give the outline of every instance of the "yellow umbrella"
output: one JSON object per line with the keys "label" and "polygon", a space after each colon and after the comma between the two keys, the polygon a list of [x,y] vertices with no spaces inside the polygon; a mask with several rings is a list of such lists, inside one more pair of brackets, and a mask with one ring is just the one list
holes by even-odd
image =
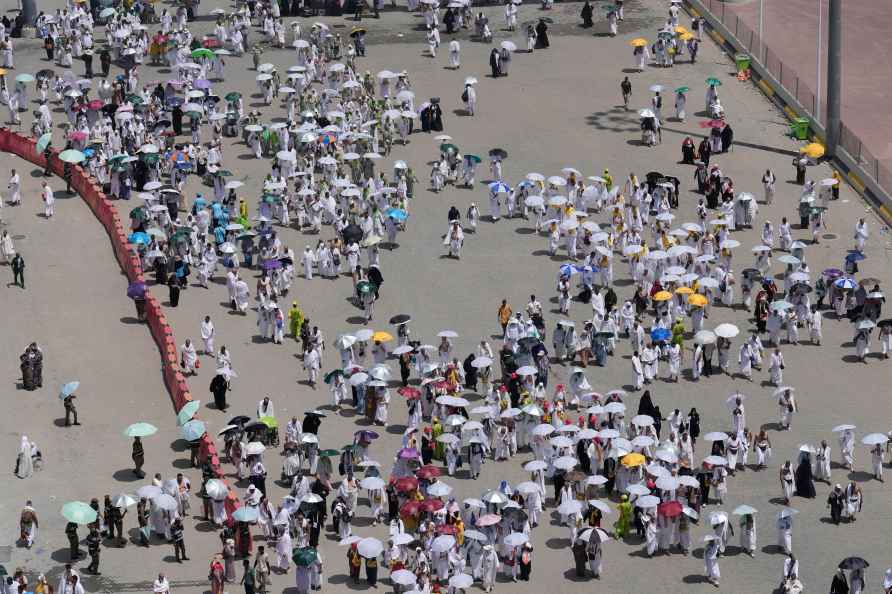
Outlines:
{"label": "yellow umbrella", "polygon": [[0,76],[5,75],[8,73],[8,70],[4,68],[0,68]]}
{"label": "yellow umbrella", "polygon": [[680,39],[683,41],[688,41],[694,38],[694,36],[691,32],[687,32],[687,31],[680,34]]}
{"label": "yellow umbrella", "polygon": [[681,286],[683,287],[678,287],[675,291],[676,294],[689,295],[693,294],[694,292],[692,288],[685,286]]}
{"label": "yellow umbrella", "polygon": [[637,453],[631,453],[624,456],[621,460],[622,464],[627,467],[634,467],[644,465],[646,461],[644,455]]}
{"label": "yellow umbrella", "polygon": [[667,301],[671,299],[673,295],[669,292],[664,290],[656,293],[652,298],[655,301]]}
{"label": "yellow umbrella", "polygon": [[376,342],[388,342],[394,340],[393,336],[387,332],[383,331],[377,331],[372,335],[372,340]]}
{"label": "yellow umbrella", "polygon": [[688,33],[688,30],[683,26],[679,25],[675,27],[675,33],[679,34],[683,34]]}
{"label": "yellow umbrella", "polygon": [[688,303],[693,306],[698,307],[702,307],[706,305],[708,301],[704,295],[698,294],[691,294],[688,298]]}
{"label": "yellow umbrella", "polygon": [[810,143],[800,149],[800,153],[804,154],[809,157],[816,159],[822,157],[825,153],[825,147],[818,143]]}
{"label": "yellow umbrella", "polygon": [[642,38],[637,38],[630,41],[630,45],[634,47],[643,47],[648,45],[648,41],[646,39]]}

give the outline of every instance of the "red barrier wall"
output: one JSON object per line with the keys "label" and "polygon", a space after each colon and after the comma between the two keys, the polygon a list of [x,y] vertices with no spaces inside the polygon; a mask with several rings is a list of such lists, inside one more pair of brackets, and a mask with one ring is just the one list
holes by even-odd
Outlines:
{"label": "red barrier wall", "polygon": [[[128,234],[116,210],[98,183],[91,179],[85,170],[79,166],[71,166],[71,186],[89,206],[108,234],[117,260],[130,282],[144,280],[139,258],[135,256],[131,245],[127,240]],[[187,383],[180,369],[176,344],[171,326],[167,322],[162,306],[155,296],[147,288],[146,293],[146,309],[148,328],[161,354],[164,381],[176,412],[192,399]],[[26,137],[0,127],[0,151],[12,153],[41,167],[46,167],[46,159],[36,151],[36,140],[31,137]],[[202,439],[198,455],[202,462],[209,459],[218,478],[223,476],[216,447],[212,438],[207,433]],[[58,151],[53,149],[51,160],[51,171],[61,177],[65,164],[58,159]],[[238,501],[232,489],[226,506],[232,511],[238,506]]]}

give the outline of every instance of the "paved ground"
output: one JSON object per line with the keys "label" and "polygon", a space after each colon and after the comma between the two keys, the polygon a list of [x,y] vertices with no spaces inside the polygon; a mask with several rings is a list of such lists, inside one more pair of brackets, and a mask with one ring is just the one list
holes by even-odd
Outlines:
{"label": "paved ground", "polygon": [[[4,311],[33,307],[35,315],[13,321],[14,352],[34,337],[62,356],[48,356],[47,374],[61,382],[75,372],[85,385],[82,408],[92,424],[106,423],[93,440],[77,444],[94,463],[67,470],[57,461],[67,443],[53,423],[60,410],[51,383],[38,395],[13,390],[17,369],[12,352],[3,371],[10,398],[44,399],[27,418],[44,431],[28,429],[48,453],[47,469],[27,482],[16,481],[5,504],[4,534],[13,534],[21,501],[30,491],[47,526],[41,546],[49,553],[65,546],[56,504],[47,500],[51,493],[64,500],[136,488],[134,484],[115,480],[114,472],[129,465],[128,443],[117,435],[136,409],[121,394],[139,403],[139,415],[163,428],[149,445],[147,470],[170,473],[183,453],[163,452],[176,437],[173,416],[159,378],[156,352],[145,329],[119,322],[132,311],[102,231],[79,201],[61,201],[57,221],[38,219],[34,181],[29,178],[28,206],[5,212],[13,231],[31,238],[50,225],[67,231],[32,243],[21,241],[33,280],[27,295],[11,289],[1,294]],[[629,20],[618,39],[586,35],[555,35],[551,50],[515,55],[508,79],[486,78],[488,45],[464,42],[461,71],[445,71],[446,55],[431,61],[416,43],[372,46],[363,69],[408,69],[418,97],[442,96],[447,130],[463,150],[482,154],[495,145],[508,149],[505,177],[514,182],[531,170],[550,175],[569,165],[591,176],[608,167],[616,179],[657,169],[681,178],[683,193],[677,221],[694,220],[693,171],[678,164],[683,136],[700,134],[699,117],[667,122],[662,145],[652,149],[639,146],[636,116],[617,107],[622,70],[632,65],[629,38],[652,34],[663,7],[630,3]],[[444,327],[457,330],[456,355],[465,357],[482,337],[495,344],[496,308],[504,296],[519,310],[533,291],[545,303],[553,298],[555,274],[562,257],[549,258],[545,241],[522,219],[482,224],[477,235],[467,235],[462,261],[442,259],[446,212],[453,203],[463,212],[473,200],[485,211],[486,191],[482,186],[474,191],[450,189],[439,195],[420,191],[399,248],[382,256],[385,281],[373,328],[389,329],[382,321],[399,312],[412,313],[414,336],[429,343]],[[800,443],[831,439],[830,427],[852,421],[867,432],[889,430],[874,414],[878,389],[888,377],[888,364],[872,357],[868,365],[852,363],[851,327],[829,318],[825,325],[825,346],[785,347],[786,382],[798,387],[801,410],[790,433],[771,432],[776,455],[768,471],[743,473],[731,480],[726,510],[744,502],[759,508],[759,553],[754,560],[734,554],[722,562],[723,590],[766,593],[779,583],[782,557],[776,554],[773,521],[779,489],[776,469],[783,460],[793,458]],[[689,114],[702,109],[703,80],[712,74],[723,78],[722,98],[738,141],[733,153],[716,159],[738,188],[757,191],[762,170],[773,167],[780,181],[775,205],[761,209],[759,220],[794,217],[800,189],[788,183],[796,144],[784,137],[785,121],[752,87],[732,80],[730,66],[714,47],[704,43],[700,63],[631,75],[636,105],[647,105],[649,84],[690,85]],[[178,341],[197,337],[200,317],[211,314],[218,329],[218,344],[228,344],[239,378],[234,381],[231,413],[253,413],[257,400],[268,394],[274,399],[281,419],[330,402],[327,390],[309,390],[292,342],[277,346],[257,338],[254,313],[244,317],[227,313],[225,285],[218,283],[208,290],[192,287],[182,294],[179,308],[167,310]],[[826,587],[832,574],[831,562],[857,552],[872,562],[871,587],[888,561],[872,552],[882,550],[890,508],[881,483],[864,481],[866,508],[856,526],[835,527],[824,520],[827,487],[819,486],[818,500],[799,501],[794,543],[807,589]],[[161,568],[174,578],[175,592],[205,592],[206,562],[220,544],[216,536],[189,531],[186,541],[194,561],[182,567],[170,562],[167,544],[133,555],[133,548],[106,553],[103,582],[88,581],[88,592],[146,591],[144,582]],[[750,428],[774,428],[776,407],[763,373],[751,384],[727,377],[653,385],[654,398],[663,410],[699,408],[705,431],[728,427],[724,398],[736,388],[750,396],[746,404]],[[687,559],[677,556],[641,560],[641,545],[636,540],[608,544],[601,587],[624,591],[646,587],[655,592],[712,591],[702,580],[702,550]],[[292,293],[331,342],[338,334],[360,328],[360,312],[350,304],[351,281],[297,280]],[[568,593],[592,587],[573,581],[565,529],[545,523],[534,533],[534,582],[511,587],[527,593],[547,587]],[[864,204],[846,187],[830,214],[830,233],[806,253],[812,271],[838,265]],[[463,474],[447,480],[458,497],[476,496],[502,479],[523,481],[525,453],[506,463],[487,464],[483,479],[471,481]],[[243,144],[226,147],[225,162],[247,185],[241,192],[253,202],[269,163],[246,158]],[[596,391],[622,387],[631,379],[628,344],[623,343],[606,368],[592,368],[587,374]],[[395,158],[409,159],[425,186],[428,160],[437,157],[436,142],[418,133],[383,162],[388,169]],[[873,231],[862,273],[890,281],[889,262],[877,221],[870,217]],[[330,592],[358,588],[345,582],[344,551],[329,537],[322,546]],[[371,453],[387,467],[407,416],[395,395],[390,426]],[[324,421],[322,447],[340,447],[361,424],[350,414]],[[464,76],[479,77],[479,116],[472,118],[455,115]],[[252,92],[254,72],[245,70],[249,60],[232,60],[224,88]],[[51,560],[15,549],[12,564],[45,571],[65,560],[64,553]],[[11,465],[21,423],[5,417],[0,423]],[[557,30],[581,33],[573,24],[579,4],[560,5]],[[369,24],[372,38],[394,24],[415,19],[397,11]],[[735,257],[737,266],[749,265],[756,232],[735,233],[744,245]],[[728,320],[749,327],[745,312],[718,307],[708,325]],[[298,252],[318,238],[281,228],[285,242]],[[197,398],[208,400],[208,364],[189,382]],[[631,294],[624,262],[615,262],[620,298]],[[205,407],[201,414],[214,432],[230,417]],[[356,532],[381,537],[385,531],[371,528],[365,506]],[[287,52],[269,52],[263,57],[284,69],[293,62]],[[860,447],[855,479],[866,480],[867,455]],[[574,304],[571,317],[579,322],[589,315],[588,306]],[[276,576],[273,592],[293,585],[293,576]],[[36,52],[21,57],[22,68],[38,69]],[[280,457],[274,453],[266,463],[277,474]],[[820,166],[809,173],[818,180],[830,170]],[[324,368],[332,368],[337,353],[327,352]],[[79,293],[84,298],[73,311],[65,310]],[[285,491],[277,484],[271,494],[277,502]],[[80,247],[82,258],[59,257]],[[81,336],[79,353],[65,350]],[[846,481],[845,471],[836,469],[834,481]],[[525,5],[522,19],[538,13]],[[545,315],[551,329],[556,315]],[[192,180],[188,192],[201,191]],[[32,316],[48,323],[36,327]],[[564,378],[558,367],[553,382]],[[134,204],[120,204],[125,214]]]}
{"label": "paved ground", "polygon": [[[883,2],[868,1],[856,3],[843,3],[842,22],[843,54],[842,117],[844,124],[869,147],[874,156],[889,165],[892,154],[889,124],[877,116],[885,108],[884,92],[887,88],[886,82],[892,74],[892,66],[877,58],[890,50],[890,42],[884,34],[892,24],[892,16]],[[826,51],[829,2],[825,0],[790,0],[782,2],[766,0],[762,3],[764,42],[785,65],[793,69],[813,93],[817,88],[817,55],[818,5],[823,14],[823,85],[826,93]],[[758,33],[759,11],[760,2],[756,0],[724,2],[725,10],[737,13],[751,30]]]}

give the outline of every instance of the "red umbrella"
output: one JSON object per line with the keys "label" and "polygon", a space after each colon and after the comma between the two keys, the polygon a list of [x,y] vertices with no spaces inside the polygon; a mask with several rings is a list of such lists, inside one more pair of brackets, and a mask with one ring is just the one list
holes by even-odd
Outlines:
{"label": "red umbrella", "polygon": [[207,38],[202,41],[203,47],[208,48],[216,48],[221,46],[221,42],[217,39],[211,38]]}
{"label": "red umbrella", "polygon": [[715,128],[720,129],[724,127],[726,123],[722,120],[718,120],[715,119],[707,121],[701,121],[699,124],[701,128]]}
{"label": "red umbrella", "polygon": [[437,527],[436,531],[440,534],[444,534],[455,535],[457,531],[455,525],[451,524],[442,524]]}
{"label": "red umbrella", "polygon": [[402,387],[397,390],[398,394],[411,399],[420,397],[421,393],[419,389],[409,386],[405,386],[407,387]]}
{"label": "red umbrella", "polygon": [[430,480],[429,479],[441,476],[442,472],[440,469],[432,465],[426,465],[419,468],[416,472],[416,476],[420,479]]}
{"label": "red umbrella", "polygon": [[400,516],[417,516],[422,508],[421,502],[413,500],[407,502],[401,506],[400,511]]}
{"label": "red umbrella", "polygon": [[88,108],[93,110],[97,110],[101,109],[104,105],[103,101],[99,99],[94,99],[87,104]]}
{"label": "red umbrella", "polygon": [[438,499],[427,499],[422,501],[420,505],[422,510],[430,513],[435,512],[444,507],[444,502]]}
{"label": "red umbrella", "polygon": [[679,502],[674,500],[662,503],[658,505],[658,513],[659,515],[671,518],[678,516],[682,513],[682,504]]}
{"label": "red umbrella", "polygon": [[394,484],[395,484],[395,489],[399,492],[407,493],[416,490],[418,487],[418,481],[415,477],[407,476],[396,480]]}

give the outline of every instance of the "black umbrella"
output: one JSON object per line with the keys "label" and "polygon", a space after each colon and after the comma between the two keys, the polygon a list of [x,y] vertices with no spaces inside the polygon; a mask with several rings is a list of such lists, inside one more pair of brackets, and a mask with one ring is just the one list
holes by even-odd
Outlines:
{"label": "black umbrella", "polygon": [[881,327],[892,326],[892,318],[888,319],[886,319],[879,322],[878,322],[877,326]]}
{"label": "black umbrella", "polygon": [[264,431],[268,429],[267,425],[261,422],[254,422],[243,427],[246,432],[259,431],[263,430]]}
{"label": "black umbrella", "polygon": [[118,105],[114,103],[109,103],[102,107],[102,109],[101,109],[105,114],[110,115],[114,114],[117,110],[118,109]]}
{"label": "black umbrella", "polygon": [[525,337],[518,340],[518,345],[522,347],[530,350],[540,342],[537,338],[531,337]]}
{"label": "black umbrella", "polygon": [[411,316],[407,314],[399,314],[390,318],[389,323],[395,325],[401,325],[407,323],[411,320]]}
{"label": "black umbrella", "polygon": [[869,567],[869,563],[862,558],[858,557],[848,557],[839,563],[839,568],[846,570],[864,569]]}
{"label": "black umbrella", "polygon": [[496,157],[501,159],[505,159],[509,156],[506,150],[502,148],[493,148],[488,153],[490,157]]}
{"label": "black umbrella", "polygon": [[242,425],[246,423],[252,419],[247,416],[243,415],[239,415],[229,420],[227,424],[232,425]]}
{"label": "black umbrella", "polygon": [[813,291],[813,287],[802,282],[800,282],[792,286],[790,290],[791,293],[805,294],[809,293]]}
{"label": "black umbrella", "polygon": [[750,279],[754,281],[758,281],[762,275],[760,271],[756,269],[752,268],[747,268],[742,271],[743,276]]}
{"label": "black umbrella", "polygon": [[362,239],[363,234],[362,230],[359,226],[354,223],[352,223],[345,227],[342,232],[342,236],[347,243],[358,242]]}
{"label": "black umbrella", "polygon": [[50,78],[54,76],[55,74],[53,70],[51,69],[42,69],[36,73],[37,78],[38,77],[45,78]]}
{"label": "black umbrella", "polygon": [[501,514],[504,518],[508,518],[515,519],[520,522],[525,521],[528,517],[527,513],[522,509],[513,507],[509,508],[502,509]]}
{"label": "black umbrella", "polygon": [[283,257],[278,260],[284,265],[292,265],[293,263],[293,259],[289,257]]}

